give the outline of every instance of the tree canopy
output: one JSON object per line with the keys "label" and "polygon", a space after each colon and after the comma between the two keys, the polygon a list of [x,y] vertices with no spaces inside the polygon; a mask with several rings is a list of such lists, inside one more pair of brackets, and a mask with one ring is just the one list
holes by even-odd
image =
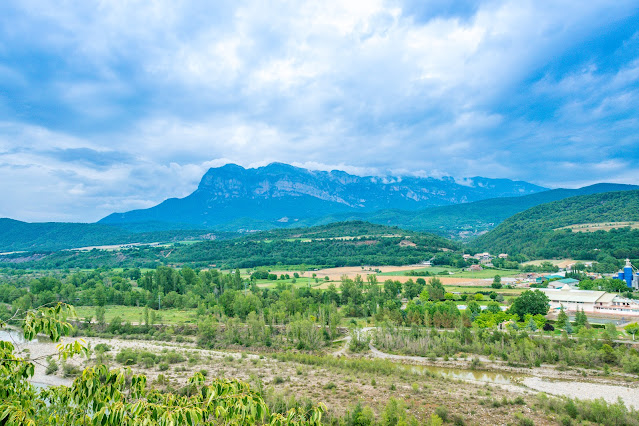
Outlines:
{"label": "tree canopy", "polygon": [[509,309],[510,313],[514,313],[523,319],[526,314],[537,315],[537,314],[546,315],[549,309],[549,298],[542,292],[538,290],[527,290],[514,300],[512,305]]}

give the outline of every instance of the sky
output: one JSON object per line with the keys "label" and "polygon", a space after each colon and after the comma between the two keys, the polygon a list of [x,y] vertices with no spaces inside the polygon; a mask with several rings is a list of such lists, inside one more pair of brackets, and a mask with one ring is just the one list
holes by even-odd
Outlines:
{"label": "sky", "polygon": [[373,0],[275,1],[85,0],[69,1],[3,0],[0,4],[0,216],[29,221],[95,221],[113,212],[149,207],[169,197],[183,197],[192,192],[207,169],[231,162],[252,168],[276,161],[319,170],[339,169],[358,175],[401,175],[509,178],[551,187],[575,187],[602,181],[639,184],[639,1],[557,1]]}

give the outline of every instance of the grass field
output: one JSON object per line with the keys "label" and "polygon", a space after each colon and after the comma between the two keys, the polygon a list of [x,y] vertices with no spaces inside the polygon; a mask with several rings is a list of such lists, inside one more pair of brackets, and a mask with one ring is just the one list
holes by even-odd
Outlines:
{"label": "grass field", "polygon": [[494,291],[499,294],[505,295],[518,295],[522,293],[525,289],[521,288],[517,289],[509,289],[505,288],[499,289],[495,289],[489,286],[449,286],[445,285],[446,292],[457,293],[455,292],[462,293],[489,292]]}
{"label": "grass field", "polygon": [[[133,323],[140,323],[144,316],[144,307],[124,306],[117,306],[107,305],[105,308],[105,322],[110,322],[114,317],[119,316],[123,321],[127,321]],[[190,322],[195,322],[196,318],[195,310],[162,309],[156,312],[156,323],[172,324]],[[83,319],[91,316],[95,321],[96,313],[96,306],[81,306],[75,308],[79,318]]]}
{"label": "grass field", "polygon": [[[442,267],[423,267],[425,268],[413,269],[412,272],[427,272],[433,275],[442,274],[443,272],[445,277],[446,276],[457,278],[474,278],[479,279],[488,278],[492,278],[496,275],[500,275],[502,277],[514,277],[522,272],[518,270],[509,270],[487,269],[480,271],[464,271],[458,268]],[[391,271],[378,274],[380,276],[389,276],[406,275],[406,271]],[[453,273],[446,275],[446,272]]]}
{"label": "grass field", "polygon": [[[295,284],[292,278],[284,280],[268,280],[262,279],[256,280],[257,286],[261,288],[276,288],[278,284],[282,284],[291,285],[296,288],[308,286],[309,282],[308,278],[303,277],[296,279]],[[310,284],[312,288],[325,288],[321,286],[327,282],[321,278],[317,284],[314,279],[310,278]]]}

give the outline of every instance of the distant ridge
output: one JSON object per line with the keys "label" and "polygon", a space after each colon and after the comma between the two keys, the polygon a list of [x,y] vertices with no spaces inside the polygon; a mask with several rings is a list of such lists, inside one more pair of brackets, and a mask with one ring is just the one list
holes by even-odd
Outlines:
{"label": "distant ridge", "polygon": [[313,171],[280,163],[273,163],[263,167],[248,169],[232,164],[210,169],[203,177],[196,191],[183,199],[171,198],[152,208],[112,214],[102,219],[100,223],[117,225],[154,223],[166,223],[170,229],[177,223],[184,223],[206,228],[222,228],[232,230],[263,229],[291,226],[298,222],[313,218],[317,219],[330,215],[344,213],[367,213],[391,208],[411,211],[428,207],[471,202],[488,198],[526,195],[546,190],[536,185],[504,179],[470,178],[458,183],[452,178],[389,177],[383,178],[370,176],[366,177],[354,176],[342,171]]}

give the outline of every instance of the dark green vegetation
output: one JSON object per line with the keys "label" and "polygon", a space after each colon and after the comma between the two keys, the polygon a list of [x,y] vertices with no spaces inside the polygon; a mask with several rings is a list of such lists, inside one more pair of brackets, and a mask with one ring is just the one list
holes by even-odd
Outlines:
{"label": "dark green vegetation", "polygon": [[[550,338],[554,334],[543,335],[548,306],[544,295],[538,291],[524,292],[505,313],[501,308],[499,293],[491,294],[483,310],[477,300],[484,300],[482,294],[461,295],[467,307],[461,312],[456,304],[456,296],[449,293],[436,277],[426,282],[422,277],[405,283],[389,280],[380,285],[373,275],[366,280],[342,278],[340,285],[323,290],[304,286],[296,288],[281,282],[274,288],[261,288],[243,278],[239,272],[224,274],[217,271],[202,271],[161,267],[143,274],[136,270],[78,272],[71,274],[58,273],[36,278],[39,274],[23,275],[3,275],[0,292],[0,320],[42,305],[73,301],[77,306],[95,306],[95,322],[88,318],[79,319],[77,332],[91,336],[133,336],[144,339],[194,339],[204,348],[248,347],[265,349],[318,351],[330,346],[344,331],[345,318],[351,318],[347,324],[356,325],[361,321],[379,326],[372,339],[379,348],[394,352],[449,358],[458,353],[492,356],[514,364],[533,365],[564,362],[590,368],[618,368],[628,373],[639,374],[639,352],[616,340],[619,333],[612,327],[601,332],[591,327],[585,315],[580,316],[574,326],[565,320],[554,325],[577,338]],[[117,317],[105,322],[105,309],[110,305],[142,306],[135,324]],[[126,364],[174,363],[178,356],[168,353],[159,358],[144,354],[124,353],[117,361]],[[171,308],[193,310],[190,323],[160,325],[162,311]],[[367,351],[366,339],[349,345],[356,352]],[[402,297],[410,300],[402,310]],[[433,332],[433,328],[446,329],[450,332]],[[506,331],[495,330],[501,324]]]}
{"label": "dark green vegetation", "polygon": [[44,250],[48,251],[102,245],[180,241],[194,239],[226,238],[232,235],[227,233],[221,233],[213,234],[209,231],[195,230],[165,230],[145,232],[133,232],[122,228],[99,224],[73,223],[29,223],[8,219],[0,219],[0,252]]}
{"label": "dark green vegetation", "polygon": [[[474,238],[479,233],[493,229],[497,225],[513,215],[535,206],[575,196],[617,191],[637,190],[639,187],[634,185],[610,184],[598,184],[576,189],[555,189],[522,196],[497,198],[430,208],[414,211],[396,210],[383,210],[372,213],[344,214],[328,216],[320,219],[320,223],[328,223],[340,220],[364,220],[375,223],[397,226],[401,228],[436,233],[454,239],[468,240]],[[316,224],[318,221],[307,221],[303,224]]]}
{"label": "dark green vegetation", "polygon": [[[125,270],[98,270],[86,272],[13,272],[0,275],[0,321],[36,306],[66,301],[94,307],[95,318],[74,319],[74,334],[92,336],[196,343],[201,348],[227,349],[263,353],[281,363],[296,363],[298,376],[307,372],[298,366],[313,366],[315,371],[325,369],[330,373],[311,376],[316,380],[327,379],[314,389],[321,389],[322,401],[338,392],[347,397],[342,388],[361,388],[363,392],[398,391],[420,400],[405,406],[385,395],[373,409],[364,405],[351,407],[344,415],[328,414],[323,418],[329,425],[398,425],[397,419],[405,418],[408,424],[424,424],[435,411],[430,424],[441,424],[440,419],[464,425],[464,416],[436,404],[424,412],[422,399],[431,397],[431,386],[445,389],[444,400],[449,400],[451,383],[426,375],[408,372],[408,368],[388,360],[346,359],[325,355],[336,349],[334,342],[342,337],[348,326],[355,342],[347,346],[350,352],[367,353],[369,340],[379,350],[441,359],[484,357],[513,366],[534,366],[544,363],[600,370],[603,374],[639,374],[639,353],[627,343],[618,341],[619,333],[612,327],[602,330],[591,328],[585,316],[572,323],[554,324],[564,332],[543,332],[546,320],[539,312],[539,301],[528,296],[516,299],[511,312],[502,312],[500,303],[489,301],[483,311],[478,301],[483,295],[462,295],[468,308],[461,312],[456,305],[459,296],[450,294],[436,278],[426,281],[419,277],[404,283],[389,280],[379,285],[372,275],[368,280],[343,278],[340,284],[323,290],[304,286],[297,288],[279,281],[275,288],[261,288],[240,273],[160,267],[153,271]],[[532,402],[528,397],[473,400],[474,396],[466,402],[496,408],[529,407],[566,416],[564,424],[584,420],[606,424],[610,418],[627,419],[624,424],[632,424],[637,414],[623,405],[550,398]],[[94,348],[98,360],[150,371],[185,371],[186,365],[197,364],[200,356],[167,349],[157,352],[144,348],[114,350],[103,344]],[[71,416],[77,413],[61,409],[66,395],[81,395],[88,385],[102,390],[97,376],[110,377],[108,372],[98,364],[76,380],[76,384],[60,397],[53,395],[42,406],[43,414],[52,406]],[[293,407],[302,416],[317,405],[310,402],[263,396],[271,413],[284,413]],[[136,322],[113,318],[107,322],[103,315],[114,305],[141,306]],[[190,322],[162,324],[161,315],[169,308],[187,309],[193,313]],[[175,394],[185,398],[178,400],[192,408],[197,397],[186,387],[160,393],[168,398]],[[284,386],[292,378],[278,373],[271,383]],[[154,390],[144,391],[155,404],[164,401]],[[369,394],[353,393],[348,401],[370,400]],[[360,335],[362,325],[375,326],[367,335]],[[486,360],[471,361],[471,368],[480,368]],[[80,370],[64,367],[65,374],[78,375]],[[261,363],[256,354],[251,356],[251,364]],[[395,384],[414,382],[400,390]],[[356,381],[342,376],[358,373]],[[511,410],[492,414],[512,416]],[[134,401],[125,395],[121,400],[127,404]],[[402,297],[410,301],[402,310]],[[241,363],[230,355],[228,363]],[[215,386],[228,384],[212,379]],[[256,390],[255,397],[262,398],[262,392]],[[91,396],[100,401],[103,394]],[[501,296],[496,288],[495,301]]]}
{"label": "dark green vegetation", "polygon": [[[141,247],[114,251],[94,250],[86,252],[71,252],[67,251],[51,252],[19,253],[0,257],[0,266],[17,268],[49,269],[115,267],[129,267],[154,268],[159,265],[185,264],[195,267],[208,267],[212,265],[228,268],[262,266],[280,264],[291,265],[308,264],[325,266],[398,265],[416,263],[429,259],[443,249],[458,250],[460,245],[438,236],[400,230],[395,228],[361,222],[347,222],[312,228],[272,231],[252,234],[238,239],[205,241],[191,244],[175,244],[171,247]],[[337,236],[353,237],[344,239]]]}
{"label": "dark green vegetation", "polygon": [[[413,264],[429,259],[442,249],[459,249],[459,245],[440,237],[433,235],[402,231],[396,228],[389,228],[367,224],[363,222],[351,223],[329,225],[331,226],[284,232],[269,232],[237,240],[204,242],[181,248],[173,258],[179,262],[191,262],[196,265],[204,265],[211,262],[240,268],[273,265],[280,263],[286,265],[308,264],[330,266],[395,265]],[[322,236],[324,231],[328,236],[349,234],[341,228],[348,228],[358,235],[364,235],[353,239],[334,239]],[[301,238],[286,238],[297,235],[313,235],[317,238],[309,241]],[[372,229],[377,235],[368,235]],[[283,234],[284,238],[276,238],[278,234]],[[411,245],[401,244],[409,241]],[[338,232],[333,232],[337,226]],[[362,228],[358,233],[357,228]]]}
{"label": "dark green vegetation", "polygon": [[548,258],[563,257],[606,262],[608,258],[622,259],[628,257],[635,259],[639,258],[639,230],[627,228],[615,229],[609,231],[579,232],[559,228],[579,224],[635,221],[639,220],[639,191],[614,192],[574,197],[534,207],[511,217],[492,231],[482,236],[472,243],[472,247],[479,250],[488,249],[494,252],[506,252],[510,254],[522,254],[531,258]]}

